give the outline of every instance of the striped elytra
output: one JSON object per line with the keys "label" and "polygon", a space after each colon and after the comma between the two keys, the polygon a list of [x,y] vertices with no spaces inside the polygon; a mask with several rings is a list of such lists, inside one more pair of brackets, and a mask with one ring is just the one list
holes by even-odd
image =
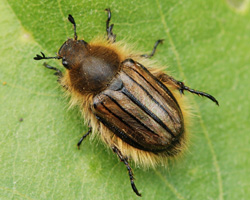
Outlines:
{"label": "striped elytra", "polygon": [[169,154],[172,154],[171,149],[173,142],[177,140],[184,132],[184,125],[183,116],[177,101],[171,92],[165,86],[161,87],[148,71],[145,71],[140,64],[130,60],[126,60],[121,65],[119,73],[106,89],[99,94],[95,96],[93,100],[94,108],[93,112],[97,116],[99,120],[109,128],[119,137],[124,141],[134,147],[143,150],[157,153],[165,151]]}
{"label": "striped elytra", "polygon": [[90,128],[82,137],[77,144],[79,148],[82,142],[88,135],[97,136],[111,149],[126,166],[129,176],[132,189],[139,196],[141,196],[135,185],[132,170],[129,164],[129,160],[133,160],[136,164],[148,167],[149,166],[153,167],[158,164],[165,164],[169,157],[174,157],[185,148],[187,139],[187,129],[188,113],[183,95],[185,91],[206,97],[213,101],[218,105],[218,101],[213,96],[206,93],[189,88],[182,82],[178,81],[153,64],[149,58],[153,56],[157,47],[164,40],[157,40],[151,54],[147,54],[141,55],[129,49],[125,43],[120,42],[116,42],[116,36],[113,32],[113,24],[110,25],[111,15],[110,9],[106,9],[108,16],[106,23],[106,27],[107,37],[98,37],[89,42],[83,40],[79,40],[76,31],[76,24],[74,19],[70,14],[68,19],[74,26],[74,38],[66,41],[59,50],[57,56],[53,57],[46,57],[41,51],[41,55],[36,55],[35,60],[50,59],[61,59],[66,71],[63,72],[57,68],[44,63],[45,68],[54,70],[59,82],[71,98],[71,106],[78,105],[84,116],[84,123]]}

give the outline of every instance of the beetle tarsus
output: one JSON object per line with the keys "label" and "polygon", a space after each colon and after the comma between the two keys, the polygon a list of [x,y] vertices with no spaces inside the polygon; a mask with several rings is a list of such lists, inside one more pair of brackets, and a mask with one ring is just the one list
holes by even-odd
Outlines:
{"label": "beetle tarsus", "polygon": [[207,93],[200,91],[192,89],[186,86],[185,85],[184,83],[180,81],[176,81],[175,79],[171,78],[172,81],[176,83],[179,88],[180,93],[183,94],[184,94],[184,90],[188,91],[194,94],[196,94],[200,96],[203,96],[208,98],[214,102],[218,105],[219,105],[219,102],[211,95]]}
{"label": "beetle tarsus", "polygon": [[112,42],[114,43],[116,39],[116,35],[112,32],[114,24],[109,25],[111,20],[111,12],[110,8],[106,8],[105,10],[108,14],[108,18],[106,22],[106,23],[107,39]]}
{"label": "beetle tarsus", "polygon": [[156,51],[156,49],[158,45],[163,43],[164,39],[160,39],[155,42],[152,52],[150,53],[152,54],[147,55],[149,54],[144,54],[140,56],[142,57],[149,58],[153,57]]}
{"label": "beetle tarsus", "polygon": [[62,71],[55,67],[53,67],[49,65],[46,63],[43,64],[46,68],[51,69],[57,71],[53,74],[57,76],[59,77],[57,78],[61,78],[63,76]]}
{"label": "beetle tarsus", "polygon": [[186,86],[184,86],[184,90],[186,90],[190,92],[198,95],[203,96],[208,98],[214,102],[219,106],[219,102],[211,95],[204,92],[195,90],[190,88]]}
{"label": "beetle tarsus", "polygon": [[113,152],[116,153],[120,160],[126,165],[129,175],[131,186],[133,190],[136,194],[136,195],[141,196],[141,195],[138,191],[134,183],[134,179],[132,170],[128,162],[128,159],[122,155],[122,154],[118,148],[116,147],[112,147]]}
{"label": "beetle tarsus", "polygon": [[178,89],[181,95],[184,94],[184,90],[188,91],[194,94],[196,94],[200,96],[203,96],[208,98],[214,102],[218,105],[219,105],[219,102],[211,95],[207,93],[200,91],[192,89],[186,86],[185,85],[183,82],[175,80],[174,78],[164,73],[159,73],[161,74],[155,74],[156,77],[163,82],[170,84],[176,88],[177,89]]}
{"label": "beetle tarsus", "polygon": [[78,149],[80,149],[80,146],[82,142],[92,131],[92,127],[89,127],[89,129],[87,133],[86,133],[82,136],[77,144]]}

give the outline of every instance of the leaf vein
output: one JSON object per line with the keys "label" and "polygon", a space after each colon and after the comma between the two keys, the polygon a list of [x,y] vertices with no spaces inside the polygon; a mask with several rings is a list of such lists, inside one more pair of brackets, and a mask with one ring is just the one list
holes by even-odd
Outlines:
{"label": "leaf vein", "polygon": [[[200,117],[199,118],[199,122],[201,126],[207,142],[208,144],[209,149],[212,155],[213,163],[214,166],[216,171],[217,178],[219,190],[219,199],[221,200],[225,199],[223,197],[223,186],[222,182],[221,173],[217,158],[214,148],[210,139],[205,125],[203,119],[202,121],[200,110],[197,104],[192,97],[192,100]],[[187,80],[183,71],[183,69],[181,65],[180,57],[178,51],[177,51],[171,35],[169,29],[165,20],[165,17],[162,11],[161,6],[159,2],[159,0],[156,0],[160,15],[162,24],[163,24],[164,29],[168,37],[172,50],[173,51],[176,58],[178,69],[180,72],[182,77],[186,80]]]}

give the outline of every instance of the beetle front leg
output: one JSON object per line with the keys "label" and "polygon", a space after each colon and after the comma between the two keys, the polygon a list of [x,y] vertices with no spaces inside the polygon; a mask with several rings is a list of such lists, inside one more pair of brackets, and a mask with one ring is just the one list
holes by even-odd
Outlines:
{"label": "beetle front leg", "polygon": [[62,77],[63,76],[62,71],[57,68],[51,66],[46,63],[43,64],[46,68],[51,69],[57,71],[53,74],[56,75],[58,78],[58,82],[60,82],[60,80]]}
{"label": "beetle front leg", "polygon": [[107,11],[108,15],[108,18],[106,22],[106,23],[107,39],[113,43],[114,43],[116,39],[116,35],[115,34],[114,35],[112,31],[114,24],[109,25],[109,24],[111,20],[111,12],[110,8],[108,8],[104,10]]}
{"label": "beetle front leg", "polygon": [[214,102],[218,105],[219,105],[218,101],[211,95],[207,93],[200,91],[192,89],[187,86],[185,86],[185,84],[183,82],[175,80],[174,78],[164,73],[160,73],[156,75],[157,78],[163,82],[165,82],[172,85],[173,86],[180,91],[181,94],[184,94],[184,90],[188,91],[194,94],[196,94],[200,96],[203,96],[208,98]]}
{"label": "beetle front leg", "polygon": [[128,159],[122,155],[122,154],[118,148],[116,147],[112,147],[113,152],[116,153],[120,160],[126,165],[129,175],[131,186],[134,192],[139,196],[141,196],[141,195],[138,191],[134,183],[134,179],[132,170],[128,162]]}
{"label": "beetle front leg", "polygon": [[83,135],[80,139],[78,143],[77,144],[79,150],[80,148],[80,146],[82,142],[92,131],[92,127],[89,127],[89,128],[88,132]]}

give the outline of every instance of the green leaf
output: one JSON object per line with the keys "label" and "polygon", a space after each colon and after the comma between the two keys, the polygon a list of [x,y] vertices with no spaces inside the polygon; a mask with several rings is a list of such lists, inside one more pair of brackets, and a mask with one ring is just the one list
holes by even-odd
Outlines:
{"label": "green leaf", "polygon": [[[183,80],[189,87],[210,93],[220,101],[220,107],[215,106],[211,101],[186,93],[195,112],[191,129],[189,150],[178,160],[170,163],[168,167],[144,170],[132,164],[136,180],[136,184],[145,199],[250,199],[249,146],[249,110],[250,25],[249,0],[204,1],[196,0],[187,1],[161,0],[142,2],[137,0],[131,1],[47,1],[20,1],[2,0],[0,6],[0,42],[0,70],[0,131],[1,135],[0,154],[0,199],[138,199],[131,188],[125,166],[100,142],[85,140],[80,151],[75,147],[78,140],[87,129],[84,125],[78,109],[67,110],[68,100],[63,97],[63,93],[51,71],[44,68],[41,62],[34,61],[33,57],[41,51],[48,55],[53,56],[68,37],[73,37],[72,25],[67,21],[67,15],[72,14],[76,20],[78,35],[88,41],[98,35],[105,34],[106,8],[110,7],[112,11],[112,23],[118,40],[125,39],[128,43],[135,44],[137,50],[148,53],[157,39],[165,39],[164,45],[159,47],[153,59],[166,66],[178,80]],[[59,62],[50,60],[51,65],[63,68]]]}

